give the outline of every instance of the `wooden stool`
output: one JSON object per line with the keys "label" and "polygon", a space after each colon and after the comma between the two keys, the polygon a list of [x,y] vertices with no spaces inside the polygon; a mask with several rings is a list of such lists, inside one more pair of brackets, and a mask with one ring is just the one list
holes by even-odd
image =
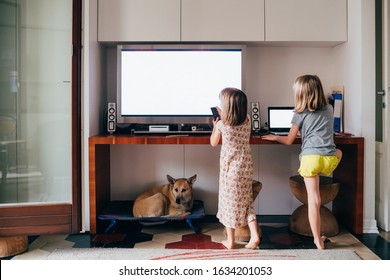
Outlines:
{"label": "wooden stool", "polygon": [[[313,236],[311,230],[308,218],[308,208],[307,193],[303,177],[297,175],[289,178],[290,187],[293,194],[303,205],[299,206],[291,215],[289,221],[289,229],[298,234],[306,236]],[[338,180],[330,177],[320,176],[320,189],[321,205],[320,209],[321,225],[320,229],[321,235],[332,236],[339,234],[339,227],[336,219],[332,212],[327,208],[322,206],[334,200],[339,191],[340,184]]]}
{"label": "wooden stool", "polygon": [[4,257],[13,256],[24,252],[27,251],[28,247],[28,238],[25,236],[21,236],[17,237],[0,237],[0,257]]}
{"label": "wooden stool", "polygon": [[[248,224],[247,226],[239,228],[236,228],[235,233],[235,240],[241,242],[246,242],[250,240],[250,230]],[[262,183],[257,181],[253,180],[252,184],[253,196],[253,200],[254,202],[257,197],[262,188]],[[259,229],[259,233],[260,239],[262,235],[262,231],[260,226]],[[226,229],[224,229],[224,232],[226,236]]]}

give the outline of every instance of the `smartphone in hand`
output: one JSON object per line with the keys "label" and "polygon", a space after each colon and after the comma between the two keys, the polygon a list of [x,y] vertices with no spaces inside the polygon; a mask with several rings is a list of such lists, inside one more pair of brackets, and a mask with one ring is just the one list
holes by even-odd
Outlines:
{"label": "smartphone in hand", "polygon": [[212,107],[209,109],[211,109],[213,116],[213,118],[215,121],[218,117],[220,121],[221,118],[216,107]]}

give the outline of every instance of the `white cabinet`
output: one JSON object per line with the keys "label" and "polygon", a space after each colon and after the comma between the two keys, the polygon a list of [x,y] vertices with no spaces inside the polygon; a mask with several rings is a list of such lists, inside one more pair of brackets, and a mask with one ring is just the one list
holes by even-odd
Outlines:
{"label": "white cabinet", "polygon": [[285,41],[289,42],[293,41],[298,42],[340,42],[347,41],[347,0],[265,0],[265,40],[275,42]]}
{"label": "white cabinet", "polygon": [[180,0],[98,0],[98,41],[103,42],[128,42],[133,41],[137,42],[144,41],[180,41]]}
{"label": "white cabinet", "polygon": [[328,42],[332,44],[347,41],[347,0],[98,0],[98,42],[105,42],[243,42]]}
{"label": "white cabinet", "polygon": [[182,31],[181,41],[264,41],[264,0],[182,0],[182,14],[181,25]]}

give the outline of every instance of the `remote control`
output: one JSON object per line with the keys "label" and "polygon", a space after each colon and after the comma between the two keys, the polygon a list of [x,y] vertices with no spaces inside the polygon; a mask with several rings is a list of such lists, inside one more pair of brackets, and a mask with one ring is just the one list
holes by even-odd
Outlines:
{"label": "remote control", "polygon": [[220,121],[220,119],[221,119],[217,109],[216,107],[211,107],[211,110],[213,115],[213,119],[216,120],[218,117]]}

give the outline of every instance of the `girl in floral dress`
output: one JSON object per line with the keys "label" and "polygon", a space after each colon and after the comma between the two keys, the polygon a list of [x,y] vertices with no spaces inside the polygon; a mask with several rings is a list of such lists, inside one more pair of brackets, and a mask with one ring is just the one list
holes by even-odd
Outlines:
{"label": "girl in floral dress", "polygon": [[217,146],[222,138],[222,143],[220,159],[219,196],[217,218],[226,227],[227,239],[221,242],[228,249],[234,248],[235,234],[235,228],[240,227],[249,226],[251,236],[249,243],[244,247],[252,249],[258,248],[260,240],[256,216],[253,205],[252,183],[253,175],[253,166],[249,141],[251,132],[251,126],[247,110],[247,98],[244,92],[238,89],[232,88],[225,88],[220,92],[221,108],[216,107],[222,119],[216,118],[213,122],[213,131],[210,138],[210,143],[213,147]]}

